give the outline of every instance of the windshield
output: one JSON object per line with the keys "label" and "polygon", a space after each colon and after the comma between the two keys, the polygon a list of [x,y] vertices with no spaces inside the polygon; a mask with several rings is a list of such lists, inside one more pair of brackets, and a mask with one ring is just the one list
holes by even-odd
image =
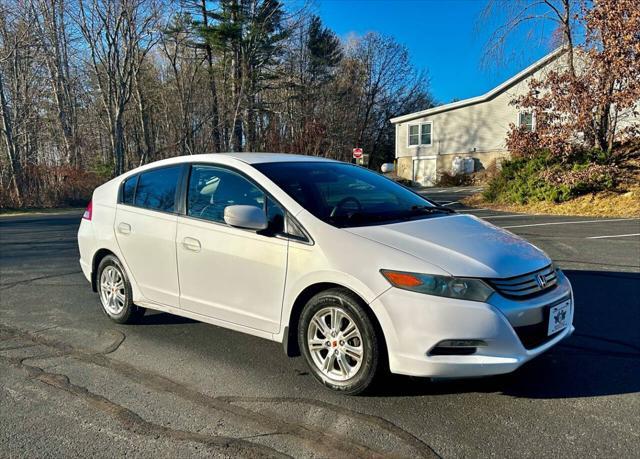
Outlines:
{"label": "windshield", "polygon": [[388,223],[441,215],[453,211],[438,206],[406,188],[380,175],[361,167],[345,163],[308,161],[310,162],[286,162],[257,164],[253,166],[268,177],[307,210],[319,219],[338,227],[349,227]]}

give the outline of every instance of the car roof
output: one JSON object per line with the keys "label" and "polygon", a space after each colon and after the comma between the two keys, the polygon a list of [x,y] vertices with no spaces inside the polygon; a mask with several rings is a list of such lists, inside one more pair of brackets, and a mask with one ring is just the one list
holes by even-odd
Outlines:
{"label": "car roof", "polygon": [[[228,156],[244,162],[248,164],[270,163],[277,162],[301,162],[324,161],[336,161],[322,157],[296,154],[280,153],[241,153],[235,152],[233,153],[222,153],[222,155]],[[202,156],[210,156],[214,158],[221,154],[210,154]]]}
{"label": "car roof", "polygon": [[[323,157],[283,153],[267,153],[233,152],[228,152],[224,153],[216,153],[189,155],[168,158],[155,163],[157,164],[171,164],[189,162],[207,162],[218,163],[222,159],[226,158],[243,162],[247,164],[252,164],[284,162],[337,162],[337,161]],[[154,163],[150,163],[146,166],[152,166]]]}
{"label": "car roof", "polygon": [[321,157],[294,154],[276,153],[252,153],[230,152],[226,153],[200,154],[172,157],[152,162],[128,171],[115,179],[117,181],[129,176],[159,167],[188,163],[195,163],[199,162],[204,163],[232,165],[236,161],[251,165],[266,163],[307,162],[314,162],[337,163],[338,161]]}

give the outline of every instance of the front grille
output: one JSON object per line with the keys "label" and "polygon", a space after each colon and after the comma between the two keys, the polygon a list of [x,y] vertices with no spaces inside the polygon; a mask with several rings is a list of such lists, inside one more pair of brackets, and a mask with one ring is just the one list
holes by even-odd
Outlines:
{"label": "front grille", "polygon": [[551,335],[547,335],[548,319],[541,323],[532,325],[517,327],[513,327],[524,347],[529,350],[542,345],[551,340],[565,329],[561,330]]}
{"label": "front grille", "polygon": [[[557,276],[552,264],[542,269],[519,276],[503,279],[492,279],[489,281],[496,290],[505,296],[510,297],[515,297],[519,298],[533,296],[547,291],[555,287],[557,283]],[[542,278],[545,282],[539,282]]]}
{"label": "front grille", "polygon": [[564,297],[564,298],[544,307],[542,313],[544,319],[540,322],[535,324],[523,326],[513,327],[524,347],[529,350],[542,345],[551,340],[564,331],[565,329],[560,330],[551,335],[548,335],[548,329],[550,313],[551,308],[568,300],[571,297]]}

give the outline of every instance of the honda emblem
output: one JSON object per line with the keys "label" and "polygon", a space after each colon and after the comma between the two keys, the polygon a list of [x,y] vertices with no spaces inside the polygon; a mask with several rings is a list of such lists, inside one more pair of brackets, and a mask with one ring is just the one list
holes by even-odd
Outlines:
{"label": "honda emblem", "polygon": [[538,274],[536,279],[537,281],[538,286],[542,289],[543,289],[546,287],[547,283],[546,277],[544,275],[540,274]]}

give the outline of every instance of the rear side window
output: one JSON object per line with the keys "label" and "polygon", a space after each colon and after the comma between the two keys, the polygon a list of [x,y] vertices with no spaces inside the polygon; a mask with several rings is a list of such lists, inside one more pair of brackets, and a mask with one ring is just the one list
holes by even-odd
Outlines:
{"label": "rear side window", "polygon": [[181,174],[181,166],[167,167],[149,171],[141,174],[138,183],[135,193],[135,199],[134,204],[139,207],[166,212],[174,212],[175,208],[175,198],[178,181]]}
{"label": "rear side window", "polygon": [[122,189],[122,198],[121,202],[124,204],[133,205],[134,199],[135,190],[138,178],[137,175],[127,179],[124,183]]}

